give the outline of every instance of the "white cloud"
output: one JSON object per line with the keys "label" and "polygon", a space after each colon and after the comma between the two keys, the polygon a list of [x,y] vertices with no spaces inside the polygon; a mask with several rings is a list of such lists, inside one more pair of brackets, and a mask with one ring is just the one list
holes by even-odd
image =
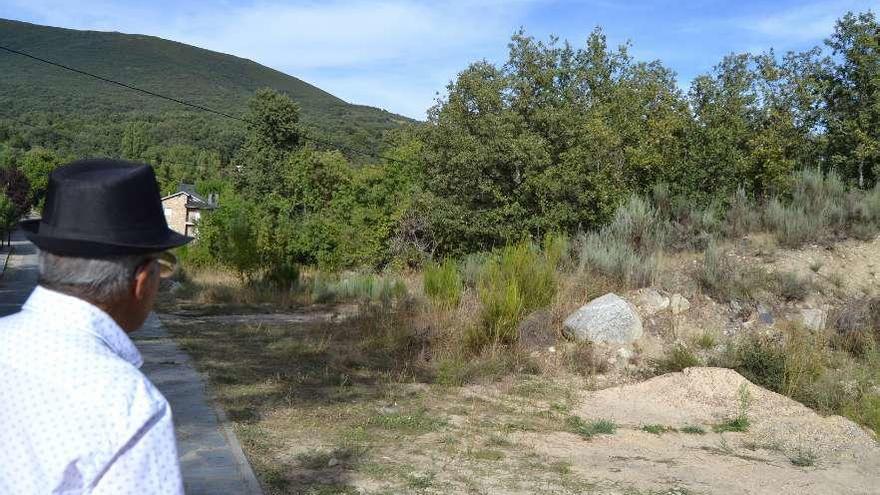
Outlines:
{"label": "white cloud", "polygon": [[241,4],[207,2],[185,5],[140,2],[125,5],[104,0],[82,4],[60,0],[12,0],[19,10],[30,13],[34,22],[80,29],[110,30],[154,35],[251,59],[308,81],[349,101],[377,106],[422,119],[436,92],[470,61],[504,51],[505,40],[520,24],[521,14],[534,2],[493,0],[481,1],[454,0],[447,2],[409,0],[300,2],[296,3],[275,0]]}
{"label": "white cloud", "polygon": [[792,43],[810,42],[827,37],[833,32],[835,22],[848,10],[863,11],[870,9],[875,9],[880,5],[880,1],[874,0],[867,1],[847,0],[832,0],[809,3],[787,8],[767,15],[738,19],[737,23],[741,28],[769,38]]}

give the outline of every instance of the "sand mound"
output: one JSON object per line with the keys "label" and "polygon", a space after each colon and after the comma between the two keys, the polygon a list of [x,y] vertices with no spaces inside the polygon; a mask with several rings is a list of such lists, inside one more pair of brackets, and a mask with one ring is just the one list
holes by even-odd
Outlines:
{"label": "sand mound", "polygon": [[711,426],[735,417],[742,406],[742,389],[747,391],[746,413],[752,423],[747,434],[755,444],[770,446],[786,452],[795,452],[804,450],[819,451],[826,455],[850,457],[876,451],[876,443],[871,434],[849,420],[838,416],[822,417],[796,401],[753,384],[733,370],[720,368],[690,368],[678,373],[671,373],[642,382],[588,393],[576,413],[586,418],[609,418],[622,425],[661,424],[673,427],[689,425]]}

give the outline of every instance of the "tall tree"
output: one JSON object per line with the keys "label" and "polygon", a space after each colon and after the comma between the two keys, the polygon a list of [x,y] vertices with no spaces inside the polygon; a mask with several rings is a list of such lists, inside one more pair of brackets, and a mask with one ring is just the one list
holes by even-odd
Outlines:
{"label": "tall tree", "polygon": [[834,33],[826,42],[838,61],[830,75],[826,93],[826,119],[829,163],[847,177],[857,180],[860,188],[874,184],[880,174],[880,27],[872,11],[858,14],[848,13],[836,23]]}

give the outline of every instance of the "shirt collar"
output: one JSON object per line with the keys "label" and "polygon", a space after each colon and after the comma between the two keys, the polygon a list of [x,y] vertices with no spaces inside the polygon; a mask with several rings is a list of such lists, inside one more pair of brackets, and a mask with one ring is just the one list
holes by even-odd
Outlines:
{"label": "shirt collar", "polygon": [[79,323],[70,328],[74,330],[84,331],[97,337],[114,353],[134,366],[139,368],[143,363],[142,356],[123,329],[106,313],[97,307],[81,299],[50,290],[38,285],[23,306],[23,310],[40,313],[49,313],[53,315],[64,315],[65,321]]}

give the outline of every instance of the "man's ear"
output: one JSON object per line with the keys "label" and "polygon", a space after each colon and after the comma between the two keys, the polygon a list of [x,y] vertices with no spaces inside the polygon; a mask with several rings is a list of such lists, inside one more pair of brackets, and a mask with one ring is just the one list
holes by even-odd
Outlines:
{"label": "man's ear", "polygon": [[157,276],[155,272],[154,262],[150,262],[137,270],[134,277],[133,286],[133,291],[135,298],[139,301],[145,298],[149,294],[152,277]]}

